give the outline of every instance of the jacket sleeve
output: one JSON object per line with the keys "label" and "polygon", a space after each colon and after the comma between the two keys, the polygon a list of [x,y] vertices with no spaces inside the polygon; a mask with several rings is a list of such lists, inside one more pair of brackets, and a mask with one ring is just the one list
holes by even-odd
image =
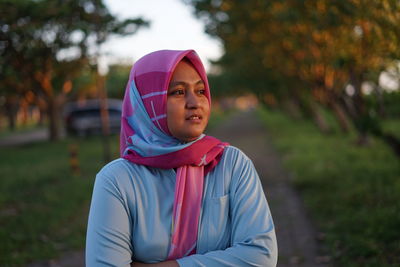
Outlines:
{"label": "jacket sleeve", "polygon": [[233,174],[230,191],[230,213],[232,226],[231,233],[231,246],[224,250],[212,251],[206,253],[202,255],[197,254],[182,258],[177,260],[180,266],[276,266],[277,262],[277,244],[273,222],[269,208],[257,173],[252,162],[247,157],[243,155],[244,158],[234,165]]}
{"label": "jacket sleeve", "polygon": [[103,169],[96,177],[92,198],[88,222],[86,245],[86,266],[90,267],[95,266],[130,266],[133,251],[130,238],[131,229],[129,211],[126,207],[123,197],[116,184],[115,180],[111,179]]}

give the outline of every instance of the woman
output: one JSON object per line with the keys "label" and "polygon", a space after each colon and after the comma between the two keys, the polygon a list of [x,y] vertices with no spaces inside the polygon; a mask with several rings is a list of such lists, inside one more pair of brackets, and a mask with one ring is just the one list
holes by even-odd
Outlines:
{"label": "woman", "polygon": [[87,266],[139,266],[143,265],[166,266],[276,266],[277,248],[273,221],[257,174],[251,161],[240,150],[203,133],[209,118],[211,102],[209,87],[204,67],[194,50],[177,51],[163,50],[148,54],[135,63],[131,71],[124,98],[121,133],[120,158],[106,165],[97,175],[92,198],[87,233],[86,258]]}

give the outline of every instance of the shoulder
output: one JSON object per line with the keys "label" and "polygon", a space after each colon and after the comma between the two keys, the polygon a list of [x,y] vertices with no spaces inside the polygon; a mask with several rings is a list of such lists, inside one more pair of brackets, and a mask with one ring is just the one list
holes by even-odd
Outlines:
{"label": "shoulder", "polygon": [[114,160],[107,164],[100,170],[96,176],[94,188],[98,191],[110,194],[120,199],[125,203],[136,203],[134,201],[137,190],[144,188],[143,184],[147,185],[154,175],[151,170],[144,166],[136,164],[122,158]]}
{"label": "shoulder", "polygon": [[134,164],[130,164],[130,162],[122,158],[118,158],[110,162],[104,166],[102,168],[99,172],[98,175],[106,175],[113,176],[117,173],[130,171],[135,166],[131,166]]}
{"label": "shoulder", "polygon": [[224,153],[218,165],[220,164],[223,166],[219,166],[230,172],[231,180],[231,186],[236,187],[242,183],[253,182],[257,181],[259,179],[258,174],[251,159],[241,150],[239,148],[232,146],[228,146],[224,151]]}
{"label": "shoulder", "polygon": [[252,163],[250,159],[243,151],[236,147],[230,145],[225,148],[225,149],[221,158],[221,160],[225,166],[230,166],[234,169],[238,167],[243,166],[248,164],[252,164]]}
{"label": "shoulder", "polygon": [[100,170],[98,174],[112,176],[119,176],[128,174],[132,175],[133,174],[141,174],[149,172],[153,172],[152,171],[154,168],[147,167],[143,165],[137,164],[134,163],[122,158],[119,158],[112,161],[107,164]]}
{"label": "shoulder", "polygon": [[238,157],[243,157],[248,159],[247,155],[241,150],[235,146],[229,145],[225,148],[224,152],[224,156],[226,155]]}
{"label": "shoulder", "polygon": [[145,166],[135,164],[129,161],[122,158],[120,158],[110,162],[103,167],[98,173],[96,177],[96,182],[103,183],[111,184],[118,187],[123,187],[128,184],[132,184],[132,179],[143,176],[143,174],[148,172]]}

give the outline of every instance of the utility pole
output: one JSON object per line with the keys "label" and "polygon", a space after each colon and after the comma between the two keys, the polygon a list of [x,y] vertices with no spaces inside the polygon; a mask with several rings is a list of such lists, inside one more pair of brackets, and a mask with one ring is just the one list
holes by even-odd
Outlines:
{"label": "utility pole", "polygon": [[98,91],[98,95],[100,104],[100,113],[102,128],[102,133],[103,155],[103,159],[105,163],[107,163],[111,161],[110,138],[109,139],[110,134],[109,115],[108,108],[107,93],[104,84],[105,84],[104,79],[104,77],[102,77],[97,68],[96,79],[96,83]]}

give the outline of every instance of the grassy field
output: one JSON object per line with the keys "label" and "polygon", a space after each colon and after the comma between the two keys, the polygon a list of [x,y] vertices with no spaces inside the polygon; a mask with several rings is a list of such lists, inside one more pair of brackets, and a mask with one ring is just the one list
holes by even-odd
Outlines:
{"label": "grassy field", "polygon": [[[94,177],[103,164],[101,138],[95,137],[80,140],[70,138],[57,143],[42,142],[27,146],[0,148],[0,171],[1,175],[0,184],[0,266],[19,265],[35,260],[52,258],[65,251],[83,248],[85,235],[88,209]],[[79,149],[78,153],[81,172],[77,175],[72,174],[69,165],[69,148],[71,144],[78,145]],[[117,157],[118,136],[112,136],[112,142],[113,158]]]}
{"label": "grassy field", "polygon": [[[104,164],[103,157],[102,139],[98,136],[84,139],[68,138],[56,143],[42,142],[24,146],[0,148],[0,266],[20,266],[33,261],[54,258],[66,251],[71,251],[84,248],[88,211],[94,179],[96,174]],[[78,147],[80,174],[73,174],[70,168],[69,151],[72,144]],[[209,128],[215,126],[217,122],[223,120],[227,115],[216,109],[210,120]],[[117,158],[119,142],[118,136],[111,136],[113,158]]]}
{"label": "grassy field", "polygon": [[[355,145],[356,134],[345,135],[337,132],[329,135],[321,135],[312,123],[307,121],[291,120],[279,113],[264,110],[260,110],[260,114],[277,148],[283,156],[285,166],[292,172],[294,185],[298,188],[320,231],[324,234],[326,243],[335,263],[339,266],[400,266],[400,162],[388,147],[379,140],[372,138],[370,146],[360,147]],[[400,133],[400,120],[388,122],[389,128]]]}

